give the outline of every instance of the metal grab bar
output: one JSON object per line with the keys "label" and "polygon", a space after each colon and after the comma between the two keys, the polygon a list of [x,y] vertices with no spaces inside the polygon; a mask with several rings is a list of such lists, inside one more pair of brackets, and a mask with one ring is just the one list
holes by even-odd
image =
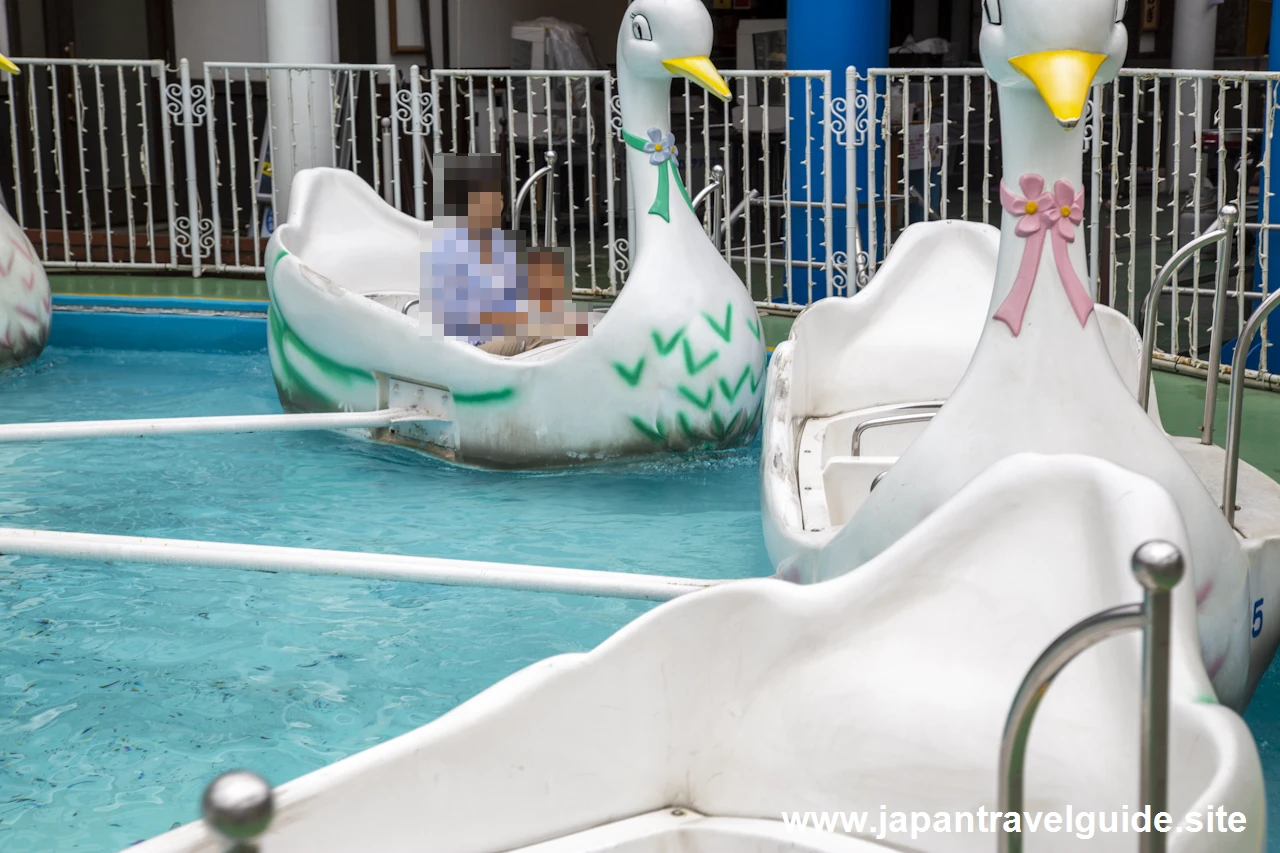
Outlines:
{"label": "metal grab bar", "polygon": [[272,823],[276,804],[274,794],[270,786],[262,777],[247,771],[231,771],[216,778],[206,789],[202,798],[202,814],[205,824],[220,836],[228,853],[260,853],[258,841]]}
{"label": "metal grab bar", "polygon": [[694,198],[692,203],[695,211],[714,193],[723,194],[725,171],[722,166],[718,165],[712,166],[711,175],[711,182]]}
{"label": "metal grab bar", "polygon": [[[1081,621],[1055,640],[1034,664],[1018,690],[1008,716],[1001,743],[999,774],[999,801],[1001,813],[1022,813],[1024,805],[1024,773],[1028,739],[1036,712],[1052,682],[1076,656],[1109,637],[1134,629],[1144,631],[1144,650],[1141,727],[1140,807],[1150,806],[1153,821],[1168,808],[1169,685],[1172,608],[1171,594],[1184,575],[1184,557],[1174,544],[1157,540],[1139,546],[1132,559],[1132,571],[1145,591],[1143,603],[1117,607]],[[1141,835],[1139,853],[1165,853],[1167,833],[1151,831]],[[1023,835],[1001,830],[998,849],[1002,853],[1022,853]]]}
{"label": "metal grab bar", "polygon": [[723,251],[723,233],[724,205],[726,190],[726,173],[723,167],[717,163],[711,170],[711,182],[694,199],[692,203],[695,214],[708,198],[713,198],[713,210],[710,223],[711,231],[710,235],[718,251]]}
{"label": "metal grab bar", "polygon": [[[1223,256],[1218,272],[1215,292],[1211,336],[1211,349],[1208,369],[1207,388],[1201,434],[1201,443],[1210,447],[1213,443],[1214,423],[1216,415],[1217,393],[1223,342],[1227,281],[1232,261],[1233,241],[1229,235],[1224,241]],[[1239,209],[1233,205],[1225,205],[1220,212],[1220,219],[1228,233],[1232,232],[1239,216]]]}
{"label": "metal grab bar", "polygon": [[[1149,403],[1152,362],[1154,354],[1159,296],[1172,278],[1204,248],[1223,241],[1227,242],[1226,254],[1219,268],[1216,292],[1225,292],[1226,281],[1230,266],[1231,239],[1239,212],[1234,205],[1226,205],[1220,212],[1219,218],[1208,232],[1178,250],[1160,272],[1143,305],[1144,322],[1138,393],[1138,401],[1144,410],[1148,409]],[[1220,295],[1215,301],[1214,333],[1219,334],[1222,318],[1220,314],[1222,299]],[[1216,379],[1210,378],[1210,389],[1216,397]],[[1211,423],[1206,425],[1211,430]]]}
{"label": "metal grab bar", "polygon": [[723,228],[725,234],[744,215],[748,205],[754,202],[761,197],[759,190],[753,189],[729,215],[724,223]]}
{"label": "metal grab bar", "polygon": [[1224,481],[1223,510],[1227,521],[1234,527],[1239,470],[1243,407],[1248,356],[1254,339],[1269,315],[1280,306],[1280,289],[1266,299],[1249,320],[1238,339],[1231,373]]}
{"label": "metal grab bar", "polygon": [[[523,212],[524,203],[538,180],[546,175],[548,179],[548,185],[545,226],[548,246],[554,248],[556,244],[555,225],[555,168],[559,157],[554,150],[549,149],[544,156],[545,166],[533,173],[521,188],[517,196],[513,211],[513,227],[517,228]],[[532,246],[537,248],[536,235]]]}
{"label": "metal grab bar", "polygon": [[851,455],[857,457],[861,455],[861,446],[863,435],[868,431],[872,429],[891,426],[928,422],[932,420],[937,416],[937,412],[928,412],[917,414],[887,417],[874,419],[862,422],[854,429],[851,448]]}

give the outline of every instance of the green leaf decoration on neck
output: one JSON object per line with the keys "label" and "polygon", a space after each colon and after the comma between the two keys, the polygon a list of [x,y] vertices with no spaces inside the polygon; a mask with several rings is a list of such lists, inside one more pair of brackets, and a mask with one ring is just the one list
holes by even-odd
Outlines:
{"label": "green leaf decoration on neck", "polygon": [[670,224],[670,184],[674,173],[674,181],[681,195],[692,211],[692,202],[679,176],[678,151],[673,133],[665,133],[658,128],[650,128],[647,141],[623,129],[623,134],[626,144],[633,149],[649,155],[649,163],[659,169],[659,179],[657,197],[649,213],[660,217]]}

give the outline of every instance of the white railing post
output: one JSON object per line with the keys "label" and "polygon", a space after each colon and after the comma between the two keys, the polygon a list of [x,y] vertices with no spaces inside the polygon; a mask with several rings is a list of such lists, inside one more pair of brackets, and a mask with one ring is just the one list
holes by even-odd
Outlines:
{"label": "white railing post", "polygon": [[[180,123],[183,128],[185,149],[188,206],[187,227],[193,277],[200,278],[202,273],[201,260],[202,249],[200,237],[201,225],[196,164],[195,135],[196,114],[194,106],[189,61],[185,58],[180,61],[180,74],[182,117]],[[182,222],[179,218],[178,227],[182,229]]]}
{"label": "white railing post", "polygon": [[383,117],[380,122],[381,128],[381,136],[379,142],[381,146],[382,158],[380,165],[381,171],[382,195],[387,204],[394,206],[395,202],[394,195],[393,161],[391,127],[391,118]]}
{"label": "white railing post", "polygon": [[418,65],[413,65],[410,70],[410,86],[412,133],[413,143],[412,147],[414,191],[414,214],[418,220],[426,219],[423,163],[425,154],[424,147],[425,126],[423,119],[421,80]]}

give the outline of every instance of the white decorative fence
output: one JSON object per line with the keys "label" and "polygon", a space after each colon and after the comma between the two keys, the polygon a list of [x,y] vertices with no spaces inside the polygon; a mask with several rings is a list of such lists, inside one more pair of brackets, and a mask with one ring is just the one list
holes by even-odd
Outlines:
{"label": "white decorative fence", "polygon": [[[630,224],[618,89],[610,72],[410,71],[406,76],[390,65],[289,66],[235,63],[167,68],[160,62],[18,59],[25,73],[0,85],[0,108],[9,111],[5,199],[51,269],[164,270],[200,275],[260,273],[267,230],[284,215],[284,191],[272,176],[311,164],[349,169],[362,175],[390,204],[421,219],[430,216],[435,154],[488,152],[503,156],[510,204],[550,149],[558,156],[554,235],[542,234],[544,198],[536,191],[515,227],[569,248],[578,293],[611,296],[624,282],[636,242]],[[733,97],[723,104],[686,81],[676,82],[672,125],[680,141],[682,175],[692,196],[710,184],[717,164],[726,171],[724,252],[762,305],[791,312],[827,294],[850,294],[869,280],[908,224],[940,217],[998,223],[999,103],[992,85],[980,69],[848,69],[842,98],[830,72],[725,72]],[[1223,203],[1241,208],[1228,325],[1237,330],[1273,281],[1263,235],[1274,230],[1266,201],[1276,191],[1265,158],[1280,112],[1280,75],[1244,72],[1196,73],[1130,69],[1114,83],[1095,89],[1086,118],[1087,230],[1092,282],[1101,300],[1136,319],[1161,262],[1209,227]],[[1166,295],[1160,350],[1203,368],[1212,313],[1211,257],[1179,275]],[[1264,346],[1259,364],[1265,379],[1273,358]]]}
{"label": "white decorative fence", "polygon": [[[1280,112],[1280,75],[1244,72],[1221,73],[1126,69],[1114,83],[1095,88],[1085,118],[1086,224],[1092,282],[1099,299],[1140,324],[1141,306],[1161,266],[1179,249],[1209,229],[1226,203],[1240,208],[1227,317],[1228,329],[1239,329],[1266,293],[1274,289],[1263,234],[1280,229],[1271,219],[1268,200],[1274,194],[1266,158]],[[861,187],[873,186],[867,233],[868,268],[873,272],[907,224],[939,218],[959,218],[995,224],[1000,222],[998,183],[999,150],[998,101],[990,81],[981,70],[892,70],[874,70],[858,80],[857,146],[865,152],[865,172],[858,177]],[[1158,340],[1161,351],[1196,367],[1206,367],[1214,290],[1212,256],[1196,260],[1162,297],[1168,304]],[[1262,347],[1259,369],[1265,375],[1276,357]]]}

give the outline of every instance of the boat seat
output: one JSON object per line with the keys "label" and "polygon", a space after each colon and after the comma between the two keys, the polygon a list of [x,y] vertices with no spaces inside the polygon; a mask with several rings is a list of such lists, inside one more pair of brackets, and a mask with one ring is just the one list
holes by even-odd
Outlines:
{"label": "boat seat", "polygon": [[927,405],[879,407],[825,418],[808,419],[800,431],[798,477],[804,527],[809,532],[819,532],[844,525],[866,498],[875,477],[889,469],[896,460],[927,427],[927,422],[908,423],[875,426],[862,432],[858,456],[853,454],[853,435],[860,425],[898,416],[929,416],[938,410]]}
{"label": "boat seat", "polygon": [[853,297],[820,300],[797,319],[794,329],[793,386],[798,412],[809,417],[824,417],[902,403],[947,399],[966,371],[989,314],[1000,232],[991,226],[945,221],[913,225],[905,231],[870,284]]}
{"label": "boat seat", "polygon": [[420,247],[428,244],[432,233],[432,223],[420,221],[389,206],[368,183],[351,171],[329,168],[314,168],[301,171],[295,176],[291,194],[288,222],[306,222],[306,228],[282,229],[280,243],[289,252],[306,260],[306,265],[329,280],[349,290],[362,293],[403,291],[417,294],[421,283]]}

